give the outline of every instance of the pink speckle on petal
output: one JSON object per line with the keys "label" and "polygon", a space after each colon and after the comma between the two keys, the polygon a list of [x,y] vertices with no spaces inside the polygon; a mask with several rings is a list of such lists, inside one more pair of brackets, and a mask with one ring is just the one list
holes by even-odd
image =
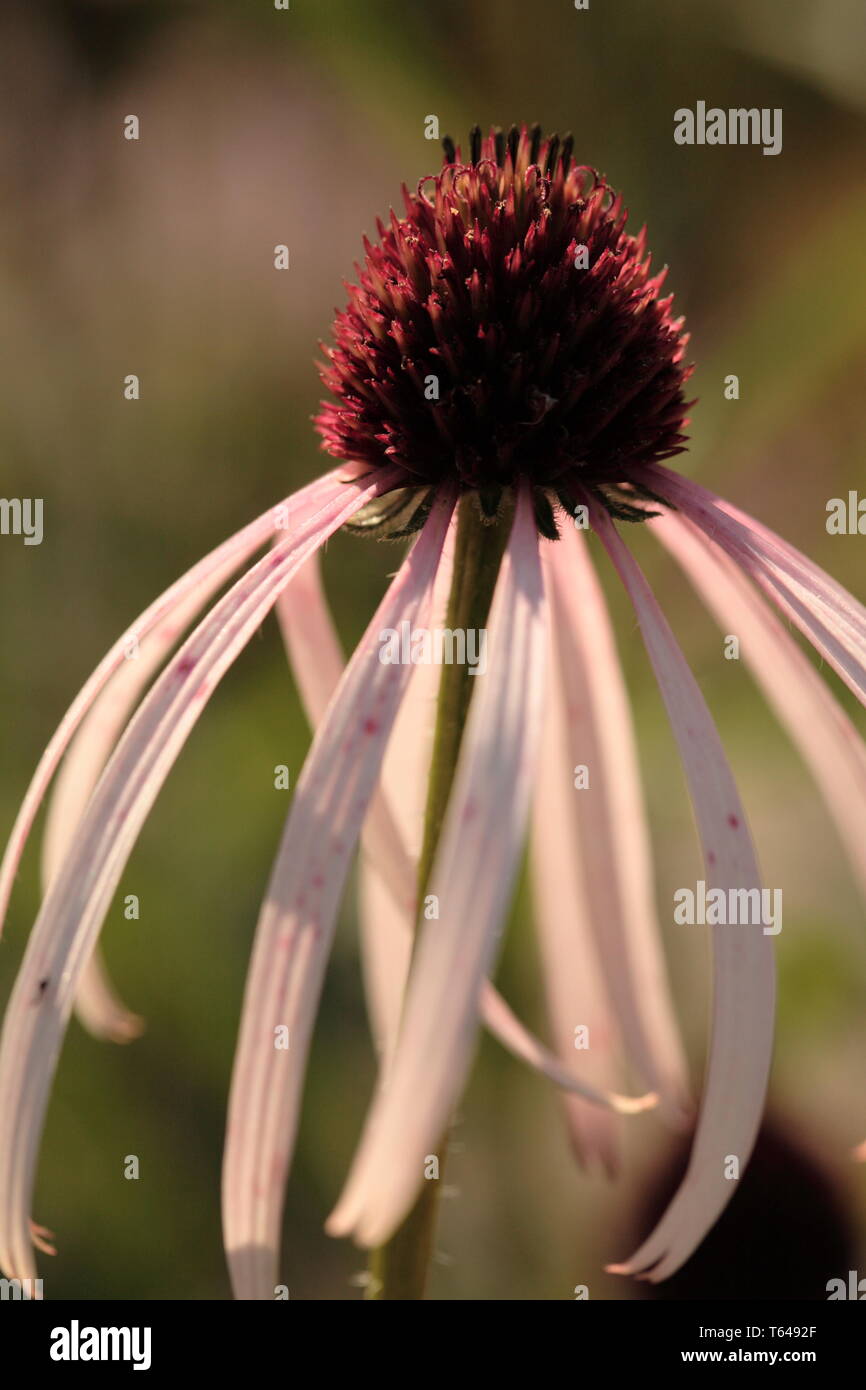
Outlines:
{"label": "pink speckle on petal", "polygon": [[734,814],[732,813],[727,816],[727,822],[730,827],[734,829],[739,828],[740,823],[739,818]]}
{"label": "pink speckle on petal", "polygon": [[362,726],[363,733],[367,735],[373,735],[379,732],[380,728],[379,721],[369,716],[364,722]]}
{"label": "pink speckle on petal", "polygon": [[717,861],[716,855],[714,851],[710,850],[707,854],[707,861],[710,866],[714,866]]}
{"label": "pink speckle on petal", "polygon": [[197,658],[187,655],[180,660],[177,665],[176,670],[177,677],[182,679],[188,675],[195,667],[197,663]]}
{"label": "pink speckle on petal", "polygon": [[469,800],[466,804],[462,816],[463,822],[469,822],[474,818],[477,812],[477,806],[474,800]]}
{"label": "pink speckle on petal", "polygon": [[311,881],[313,889],[322,890],[324,886],[324,877],[320,874],[316,874]]}

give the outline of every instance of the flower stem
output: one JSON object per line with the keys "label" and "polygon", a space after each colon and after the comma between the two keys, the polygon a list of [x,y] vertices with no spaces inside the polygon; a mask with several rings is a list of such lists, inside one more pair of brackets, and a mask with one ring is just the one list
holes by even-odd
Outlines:
{"label": "flower stem", "polygon": [[[467,493],[459,504],[453,572],[445,626],[452,631],[481,630],[486,624],[498,573],[513,519],[512,503],[494,522],[483,519],[476,497]],[[425,816],[424,834],[418,874],[418,901],[423,904],[455,775],[462,737],[475,682],[467,663],[442,665]],[[426,1180],[413,1208],[390,1240],[371,1254],[368,1298],[383,1300],[422,1300],[434,1245],[438,1193],[447,1154],[448,1132],[438,1144],[439,1180]]]}

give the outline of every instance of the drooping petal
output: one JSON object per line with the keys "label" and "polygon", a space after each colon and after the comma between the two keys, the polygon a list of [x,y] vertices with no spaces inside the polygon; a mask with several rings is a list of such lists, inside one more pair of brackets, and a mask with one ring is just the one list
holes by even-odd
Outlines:
{"label": "drooping petal", "polygon": [[[366,997],[377,1050],[384,1068],[389,1065],[396,1044],[411,959],[417,912],[417,875],[422,850],[429,772],[435,732],[437,700],[441,668],[432,662],[414,668],[383,759],[380,784],[365,826],[363,841],[365,849],[359,868],[359,908],[362,963]],[[452,575],[457,516],[455,512],[446,537],[432,595],[430,627],[434,630],[445,626]],[[383,869],[382,856],[392,835],[398,838],[411,863],[412,883],[399,898],[392,893],[393,870]]]}
{"label": "drooping petal", "polygon": [[[583,1064],[583,1053],[567,1060],[558,1058],[522,1021],[488,978],[482,982],[479,1005],[481,1021],[497,1041],[519,1061],[558,1087],[598,1108],[624,1115],[635,1115],[658,1106],[658,1095],[653,1092],[635,1096],[625,1095],[597,1081]],[[375,1000],[373,1018],[378,1021],[379,1052],[383,1058],[391,1058],[402,1010],[402,1000],[411,957],[415,914],[399,907],[382,874],[362,881],[362,891],[368,894],[366,905],[369,929],[374,938],[369,946],[365,968],[369,974],[369,988]],[[572,1069],[576,1062],[581,1066],[579,1072]],[[368,867],[378,862],[368,858]]]}
{"label": "drooping petal", "polygon": [[96,945],[82,972],[74,1004],[75,1013],[80,1023],[92,1036],[120,1044],[132,1042],[143,1033],[145,1024],[142,1018],[131,1011],[118,994],[105,963],[101,950]]}
{"label": "drooping petal", "polygon": [[[42,849],[43,892],[47,890],[61,865],[73,835],[104,766],[144,688],[176,642],[211,597],[240,565],[244,557],[236,552],[222,565],[215,569],[144,636],[130,638],[125,660],[107,681],[72,738],[50,798]],[[96,1036],[126,1043],[140,1034],[144,1023],[125,1006],[115,991],[97,945],[82,974],[75,1003],[76,1012],[84,1027]]]}
{"label": "drooping petal", "polygon": [[[380,784],[364,829],[365,852],[359,868],[359,908],[363,975],[374,1038],[383,1067],[388,1066],[396,1043],[411,959],[417,912],[417,875],[422,848],[430,762],[434,738],[440,669],[432,662],[415,667],[383,758]],[[431,629],[444,626],[451,584],[457,520],[456,511],[445,539],[431,602]],[[406,851],[413,878],[397,896],[393,891],[394,869],[385,862],[395,838]]]}
{"label": "drooping petal", "polygon": [[814,667],[736,565],[700,529],[677,513],[668,513],[649,522],[652,529],[682,567],[726,633],[738,636],[741,653],[766,697],[810,769],[836,823],[862,890],[866,895],[866,744]]}
{"label": "drooping petal", "polygon": [[385,879],[371,858],[363,855],[359,867],[358,898],[363,979],[372,1036],[377,1055],[383,1067],[388,1065],[396,1043],[412,952],[412,919],[396,901]]}
{"label": "drooping petal", "polygon": [[223,675],[253,635],[293,572],[330,534],[392,480],[381,476],[363,484],[332,482],[319,496],[319,505],[224,595],[178,651],[140,706],[104,772],[38,915],[6,1013],[0,1046],[0,1263],[10,1277],[33,1278],[33,1263],[28,1221],[38,1143],[51,1081],[78,982],[138,832],[183,744]]}
{"label": "drooping petal", "polygon": [[804,555],[766,527],[706,489],[657,465],[649,472],[650,479],[659,496],[671,502],[727,552],[798,627],[824,657],[862,703],[866,705],[866,610],[852,595]]}
{"label": "drooping petal", "polygon": [[[325,596],[317,556],[313,556],[281,595],[276,610],[290,665],[295,676],[310,726],[315,731],[323,719],[344,670],[344,659]],[[416,866],[396,826],[391,808],[378,787],[374,794],[363,832],[364,847],[377,864],[379,873],[384,877],[395,900],[414,914]]]}
{"label": "drooping petal", "polygon": [[[575,829],[575,851],[581,854],[586,916],[614,1012],[630,1059],[642,1077],[658,1093],[667,1116],[675,1125],[684,1123],[690,1111],[685,1059],[671,1002],[657,916],[651,856],[633,726],[607,606],[581,534],[567,525],[559,542],[544,548],[545,573],[550,585],[554,648],[565,704],[567,746],[560,753],[557,773],[568,801],[565,809]],[[575,791],[572,776],[577,765],[587,766],[590,785]]]}
{"label": "drooping petal", "polygon": [[226,1248],[236,1296],[243,1299],[273,1299],[276,1279],[281,1216],[303,1085],[308,1046],[344,883],[379,772],[384,749],[413,667],[382,661],[382,635],[406,622],[423,627],[429,615],[432,587],[455,496],[440,499],[352,657],[319,728],[298,783],[260,917],[246,989],[230,1097],[223,1181],[223,1214]]}
{"label": "drooping petal", "polygon": [[53,1244],[54,1234],[51,1230],[32,1221],[30,1225],[31,1236],[34,1246],[42,1252],[51,1256],[55,1256],[57,1252],[56,1248]]}
{"label": "drooping petal", "polygon": [[[610,1267],[617,1273],[642,1273],[654,1283],[669,1276],[684,1264],[734,1194],[730,1160],[736,1158],[741,1173],[751,1154],[762,1113],[772,1050],[775,980],[771,940],[760,925],[712,926],[714,990],[711,1042],[703,1098],[688,1169],[680,1187],[652,1234],[626,1263]],[[700,690],[641,571],[604,510],[588,500],[593,524],[629,593],[668,714],[688,782],[704,855],[707,889],[758,889],[760,876],[741,801],[717,731]]]}
{"label": "drooping petal", "polygon": [[321,721],[344,672],[345,660],[323,589],[319,555],[317,551],[298,571],[279,597],[275,609],[290,665],[311,728],[314,732]]}
{"label": "drooping petal", "polygon": [[79,724],[106,683],[126,659],[131,639],[141,640],[171,613],[195,589],[235,556],[240,566],[278,529],[288,531],[289,523],[298,527],[327,498],[341,475],[340,470],[334,470],[296,493],[256,519],[203,558],[148,607],[110,649],[69,707],[42,756],[21,805],[0,866],[0,929],[5,919],[10,895],[22,853],[35,817],[54,773]]}
{"label": "drooping petal", "polygon": [[621,1115],[635,1115],[656,1108],[659,1097],[654,1093],[632,1096],[599,1087],[583,1074],[579,1076],[550,1052],[513,1012],[500,993],[494,989],[489,980],[485,980],[482,985],[480,1004],[482,1020],[488,1028],[513,1055],[559,1087],[586,1101]]}
{"label": "drooping petal", "polygon": [[546,619],[535,526],[529,496],[522,492],[492,604],[488,634],[489,666],[474,692],[452,792],[428,890],[438,898],[440,917],[424,923],[410,978],[401,1031],[385,1088],[377,1092],[345,1191],[327,1225],[332,1234],[354,1233],[361,1244],[374,1245],[388,1238],[407,1211],[423,1179],[425,1156],[438,1141],[469,1068],[478,1017],[481,986],[490,968],[521,852],[543,708]]}
{"label": "drooping petal", "polygon": [[[375,1038],[381,1056],[390,1056],[400,1016],[417,912],[417,853],[420,846],[421,818],[435,714],[426,680],[418,684],[420,670],[412,677],[384,755],[395,771],[386,789],[376,789],[364,824],[361,887],[363,901],[365,940],[364,968]],[[314,729],[321,722],[342,670],[342,659],[321,583],[317,556],[312,557],[282,594],[276,608],[292,666],[296,673],[309,721]],[[595,1085],[589,1074],[577,1074],[555,1056],[518,1018],[488,979],[481,991],[481,1018],[490,1031],[513,1056],[558,1086],[590,1101],[594,1106],[632,1115],[656,1105],[656,1095],[629,1097]],[[434,612],[437,605],[436,590],[449,578],[449,532],[434,587]],[[404,770],[414,740],[411,773]],[[416,847],[414,860],[406,847],[409,841]]]}
{"label": "drooping petal", "polygon": [[[588,1082],[609,1089],[622,1066],[621,1045],[589,925],[584,869],[573,801],[576,794],[571,770],[576,764],[570,742],[553,635],[549,655],[549,675],[537,781],[533,802],[531,848],[532,884],[535,923],[540,947],[543,979],[554,1044],[563,1061],[577,1053]],[[619,1154],[617,1126],[613,1114],[566,1095],[562,1104],[577,1159],[588,1165],[598,1161],[611,1176],[617,1171]]]}
{"label": "drooping petal", "polygon": [[[359,868],[359,893],[364,981],[374,1041],[380,1056],[389,1054],[399,1019],[410,954],[416,901],[415,887],[417,856],[409,851],[405,825],[398,830],[390,801],[381,784],[375,789],[362,834],[363,854]],[[277,613],[289,658],[313,731],[322,722],[345,665],[322,584],[318,556],[314,556],[279,598]],[[382,783],[390,760],[393,766],[395,750],[403,762],[402,782],[408,798],[423,798],[426,776],[411,734],[422,735],[422,728],[408,729],[406,712],[416,692],[422,671],[413,667],[383,758]],[[448,569],[445,544],[434,584],[433,611],[443,571]]]}

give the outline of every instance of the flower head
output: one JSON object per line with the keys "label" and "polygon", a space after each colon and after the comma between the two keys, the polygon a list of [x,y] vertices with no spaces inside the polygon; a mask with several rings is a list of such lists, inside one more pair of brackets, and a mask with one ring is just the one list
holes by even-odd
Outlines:
{"label": "flower head", "polygon": [[[221,679],[274,607],[316,735],[300,774],[260,916],[246,988],[229,1105],[222,1195],[226,1249],[238,1297],[273,1298],[283,1209],[319,995],[353,853],[363,850],[365,945],[381,1074],[351,1171],[328,1228],[370,1246],[390,1239],[411,1209],[469,1071],[479,1021],[566,1092],[572,1140],[582,1159],[616,1168],[616,1118],[654,1105],[676,1123],[687,1106],[686,1068],[667,985],[634,730],[602,586],[575,515],[557,543],[552,501],[578,504],[627,593],[670,721],[695,813],[704,882],[711,892],[760,899],[760,873],[743,803],[705,697],[614,518],[644,519],[647,496],[666,512],[648,523],[728,630],[742,635],[743,653],[815,775],[865,890],[866,751],[857,731],[769,605],[777,606],[866,704],[866,609],[773,531],[659,462],[682,447],[685,340],[637,239],[626,235],[621,202],[592,171],[571,165],[571,144],[528,131],[472,137],[468,165],[447,141],[445,169],[381,233],[338,326],[325,379],[337,397],[319,417],[326,446],[344,462],[226,540],[158,598],[109,651],[61,720],[24,798],[0,872],[0,922],[37,809],[64,754],[46,839],[45,896],[8,1006],[0,1040],[0,1268],[23,1279],[34,1270],[31,1204],[38,1146],[55,1065],[72,1007],[95,1032],[126,1040],[137,1031],[92,952],[134,843],[184,743]],[[773,1045],[773,943],[759,921],[713,925],[714,1012],[705,1083],[688,1172],[655,1230],[620,1271],[662,1280],[683,1265],[732,1197],[725,1159],[748,1161],[760,1122]],[[317,575],[316,554],[337,529],[364,521],[369,508],[389,533],[420,531],[344,670]],[[551,1024],[550,1051],[517,1020],[493,986],[497,946],[527,836],[531,837],[536,906]],[[381,661],[381,633],[428,628],[462,611],[488,627],[488,670],[475,682],[441,668],[434,736],[431,689],[408,664]],[[625,1059],[649,1090],[643,1097],[621,1094]],[[429,782],[424,844],[411,797]],[[585,1054],[575,1048],[576,1023],[594,1038]],[[579,791],[572,775],[583,764],[591,776]],[[125,661],[130,632],[140,659]]]}
{"label": "flower head", "polygon": [[666,271],[651,276],[644,229],[635,237],[627,233],[623,201],[593,169],[572,162],[572,137],[542,139],[540,129],[472,132],[468,162],[447,138],[443,170],[404,194],[405,216],[378,223],[378,241],[365,241],[366,261],[337,321],[322,378],[336,399],[324,404],[317,421],[326,449],[337,457],[375,467],[398,465],[404,486],[415,488],[454,479],[462,489],[476,489],[494,510],[501,489],[522,479],[557,496],[577,482],[595,491],[639,479],[641,466],[677,454],[684,445],[687,334],[671,311],[672,296],[659,298]]}

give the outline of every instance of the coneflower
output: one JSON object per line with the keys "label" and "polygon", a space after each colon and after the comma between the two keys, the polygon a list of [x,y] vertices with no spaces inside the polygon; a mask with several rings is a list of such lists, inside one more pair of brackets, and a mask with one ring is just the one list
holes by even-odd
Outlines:
{"label": "coneflower", "polygon": [[[67,748],[46,837],[46,893],[7,1011],[0,1048],[0,1262],[9,1277],[34,1277],[30,1207],[40,1134],[57,1055],[74,1003],[94,1031],[123,1039],[137,1030],[93,954],[100,928],[136,838],[184,742],[221,678],[275,605],[315,735],[293,799],[256,933],[229,1101],[223,1193],[225,1239],[234,1290],[241,1299],[275,1296],[280,1230],[310,1038],[346,875],[362,841],[365,959],[381,1072],[351,1173],[327,1228],[379,1249],[373,1291],[384,1297],[420,1297],[432,1220],[425,1164],[440,1154],[482,1019],[517,1053],[564,1088],[574,1143],[583,1160],[616,1166],[614,1115],[659,1106],[675,1124],[689,1113],[685,1068],[659,944],[651,860],[630,712],[605,605],[582,532],[593,529],[630,596],[684,765],[710,888],[752,890],[761,883],[743,806],[705,699],[616,523],[644,522],[669,547],[726,627],[741,633],[746,658],[815,773],[865,885],[866,754],[854,728],[764,600],[773,600],[863,700],[866,611],[831,579],[767,528],[663,464],[685,446],[686,338],[646,254],[644,235],[628,235],[622,201],[592,169],[573,164],[573,142],[530,129],[471,133],[468,160],[446,139],[444,164],[381,225],[338,322],[322,375],[332,395],[317,423],[339,466],[236,534],[175,583],[114,645],[65,715],[27,791],[0,876],[1,917],[35,813]],[[733,1194],[726,1159],[747,1163],[761,1116],[773,1042],[774,978],[771,941],[760,924],[713,927],[714,1003],[708,1067],[688,1171],[655,1230],[621,1270],[662,1280],[687,1260]],[[343,526],[414,543],[344,671],[321,590],[315,553]],[[490,983],[499,938],[530,824],[538,925],[555,1043],[551,1053],[521,1025]],[[451,632],[486,631],[487,671],[474,680],[467,665],[426,667],[382,659],[384,632],[431,629],[438,620]],[[269,541],[272,547],[219,599],[172,656],[174,644],[218,590]],[[615,1082],[620,1043],[649,1094],[628,1099]],[[589,785],[575,790],[575,767],[589,768]],[[588,1028],[589,1050],[575,1050],[577,1028]],[[124,661],[134,636],[138,660]]]}

